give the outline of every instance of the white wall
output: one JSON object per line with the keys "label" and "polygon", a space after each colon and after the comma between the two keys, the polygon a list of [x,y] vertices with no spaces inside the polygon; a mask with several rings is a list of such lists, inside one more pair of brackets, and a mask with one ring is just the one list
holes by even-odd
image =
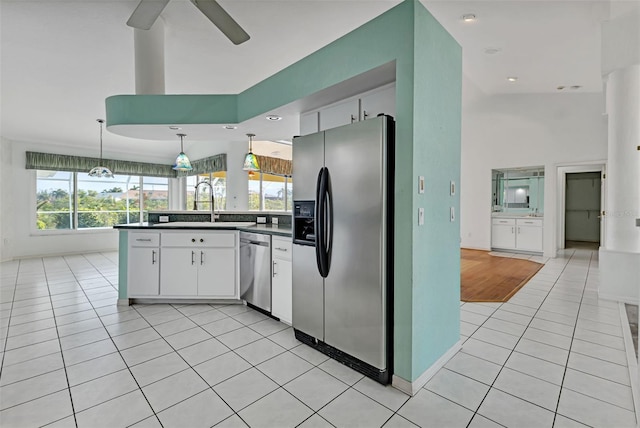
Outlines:
{"label": "white wall", "polygon": [[468,248],[489,249],[491,244],[491,169],[535,166],[545,166],[544,254],[548,256],[556,255],[556,218],[557,166],[607,159],[607,136],[606,123],[603,113],[604,99],[602,94],[580,93],[485,95],[469,80],[465,79],[463,88],[461,197],[461,246]]}

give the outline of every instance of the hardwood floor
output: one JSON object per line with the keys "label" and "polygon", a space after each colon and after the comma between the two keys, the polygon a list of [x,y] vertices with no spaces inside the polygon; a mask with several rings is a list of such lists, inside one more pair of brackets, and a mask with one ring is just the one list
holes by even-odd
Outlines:
{"label": "hardwood floor", "polygon": [[521,259],[505,257],[493,256],[486,251],[461,249],[461,300],[465,302],[505,302],[523,286],[527,283],[532,276],[536,274],[543,264]]}

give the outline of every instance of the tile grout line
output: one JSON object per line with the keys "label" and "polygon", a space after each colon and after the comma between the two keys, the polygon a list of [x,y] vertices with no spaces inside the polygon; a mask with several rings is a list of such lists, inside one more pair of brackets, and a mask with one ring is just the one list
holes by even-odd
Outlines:
{"label": "tile grout line", "polygon": [[75,409],[73,399],[71,392],[71,388],[68,375],[67,368],[64,355],[62,348],[62,344],[59,333],[58,328],[57,321],[53,307],[53,303],[51,299],[51,294],[48,282],[46,269],[46,265],[42,257],[41,262],[43,267],[45,279],[47,282],[47,288],[49,295],[49,299],[52,307],[52,311],[54,323],[56,330],[56,335],[58,339],[58,343],[60,348],[60,355],[61,357],[67,385],[67,391],[69,396],[71,407],[74,423],[76,427],[78,426],[77,422]]}
{"label": "tile grout line", "polygon": [[[589,264],[587,268],[587,274],[584,281],[582,288],[580,303],[576,317],[576,323],[573,329],[573,334],[572,334],[568,352],[563,372],[562,380],[561,381],[559,394],[556,402],[556,406],[554,414],[553,424],[554,426],[558,414],[559,406],[564,386],[564,383],[568,369],[569,360],[571,356],[571,350],[572,348],[576,330],[578,325],[580,312],[582,308],[582,304],[589,274],[591,268],[591,264],[593,257],[593,252],[590,257]],[[560,415],[566,417],[568,416]],[[577,421],[581,423],[583,422]]]}
{"label": "tile grout line", "polygon": [[[130,374],[149,406],[154,415],[158,420],[161,426],[162,425],[155,411],[151,405],[135,377],[126,361],[122,356],[120,350],[116,345],[103,322],[92,303],[89,299],[84,288],[78,279],[73,269],[69,264],[65,256],[62,256],[65,262],[78,282],[85,296],[91,305],[93,310],[109,337],[115,348]],[[128,394],[135,391],[130,391],[126,393],[94,405],[82,411],[85,411]],[[95,267],[83,254],[82,257],[86,259],[88,263]],[[133,422],[134,424],[149,418],[148,416],[140,421]],[[76,428],[77,424],[76,414],[74,410],[74,419],[76,419]],[[71,396],[71,387],[69,387],[69,393]],[[91,361],[92,359],[86,360]]]}
{"label": "tile grout line", "polygon": [[[480,403],[476,409],[473,416],[467,425],[468,428],[475,417],[477,415],[480,408],[491,391],[494,388],[516,398],[524,401],[548,411],[549,410],[537,404],[503,391],[493,386],[505,367],[507,362],[513,353],[516,352],[515,349],[522,339],[527,329],[546,300],[553,289],[556,286],[557,278],[553,286],[549,290],[544,298],[532,316],[530,321],[526,326],[525,330],[511,350],[508,357],[507,357],[490,386]],[[558,277],[559,278],[569,264],[575,252],[568,259]],[[555,422],[555,417],[556,413],[554,412],[553,422]],[[576,324],[577,322],[577,316],[576,318]],[[480,415],[486,418],[486,416]]]}

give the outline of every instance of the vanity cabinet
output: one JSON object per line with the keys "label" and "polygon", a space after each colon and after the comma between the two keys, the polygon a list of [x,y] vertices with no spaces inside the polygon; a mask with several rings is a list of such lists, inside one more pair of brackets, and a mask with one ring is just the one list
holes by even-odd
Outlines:
{"label": "vanity cabinet", "polygon": [[508,250],[512,250],[541,253],[543,250],[543,220],[538,218],[492,218],[491,247],[495,249]]}
{"label": "vanity cabinet", "polygon": [[159,295],[160,275],[160,233],[146,232],[130,232],[128,236],[128,262],[129,266],[127,278],[129,297],[151,297]]}
{"label": "vanity cabinet", "polygon": [[292,246],[291,238],[286,238],[273,236],[272,241],[272,315],[289,324],[292,322],[292,262],[291,258]]}
{"label": "vanity cabinet", "polygon": [[516,233],[516,249],[526,251],[543,252],[543,221],[540,219],[516,219],[516,226],[517,228]]}
{"label": "vanity cabinet", "polygon": [[231,231],[206,231],[197,230],[188,232],[180,231],[171,231],[163,232],[161,249],[162,259],[160,270],[160,295],[164,296],[188,298],[218,298],[223,299],[238,298],[238,233]]}

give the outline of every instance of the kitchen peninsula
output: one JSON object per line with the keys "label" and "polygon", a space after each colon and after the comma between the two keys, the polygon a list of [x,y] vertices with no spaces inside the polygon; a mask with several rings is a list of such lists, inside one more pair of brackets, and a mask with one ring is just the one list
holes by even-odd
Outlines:
{"label": "kitchen peninsula", "polygon": [[[161,214],[169,222],[155,223],[156,216],[150,212],[148,223],[113,226],[120,231],[119,244],[119,305],[129,305],[131,301],[187,303],[199,302],[234,301],[240,302],[240,261],[239,232],[249,232],[291,238],[290,216],[268,216],[269,223],[260,224],[253,221],[197,221],[198,212],[173,212]],[[224,214],[225,220],[242,219],[257,220],[256,215],[236,215]],[[273,224],[270,217],[282,217],[282,224]]]}

